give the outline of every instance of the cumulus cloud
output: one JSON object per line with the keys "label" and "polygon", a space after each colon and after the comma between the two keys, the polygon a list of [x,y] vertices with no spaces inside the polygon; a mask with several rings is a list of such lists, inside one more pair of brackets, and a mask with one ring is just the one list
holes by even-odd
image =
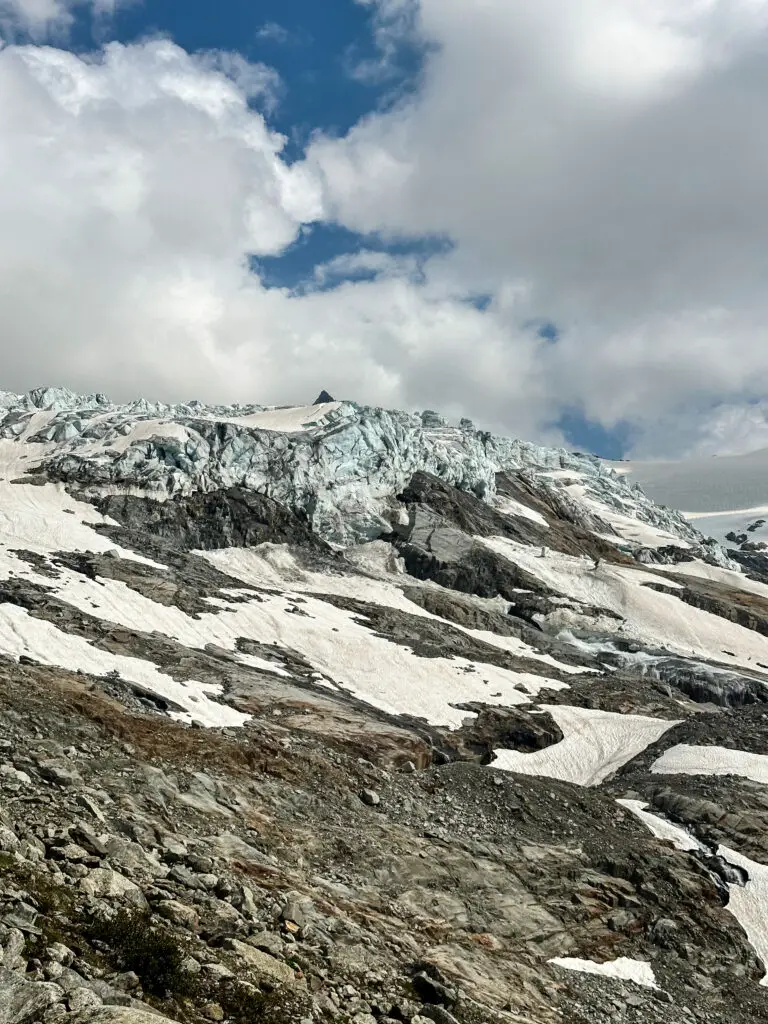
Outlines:
{"label": "cumulus cloud", "polygon": [[[522,331],[512,344],[506,324],[477,310],[448,279],[424,282],[413,260],[363,253],[319,270],[314,285],[297,292],[267,286],[250,270],[249,258],[283,254],[306,226],[324,217],[320,183],[306,163],[288,163],[281,157],[284,140],[247,101],[241,64],[234,82],[229,61],[192,56],[166,40],[134,45],[108,45],[102,54],[82,57],[51,47],[8,47],[0,52],[0,131],[5,143],[0,165],[0,300],[5,388],[23,389],[43,379],[126,398],[139,394],[170,400],[310,401],[320,388],[380,404],[416,408],[434,404],[457,416],[473,409],[500,427],[512,422],[525,433],[534,429],[537,413],[531,380],[539,338]],[[485,358],[478,369],[476,354],[481,347]]]}
{"label": "cumulus cloud", "polygon": [[[567,403],[609,427],[627,417],[640,426],[639,446],[654,448],[653,425],[660,420],[694,434],[720,402],[743,407],[768,392],[768,353],[764,341],[768,296],[764,286],[768,240],[764,184],[768,170],[768,142],[759,124],[768,85],[768,4],[763,0],[548,0],[511,4],[505,0],[380,0],[382,15],[391,30],[398,12],[409,17],[407,43],[416,34],[429,49],[419,90],[397,108],[365,118],[342,141],[317,139],[310,156],[325,179],[328,209],[350,229],[399,233],[445,232],[456,241],[456,250],[439,271],[468,287],[498,295],[513,290],[523,318],[546,318],[558,324],[561,340],[540,353],[536,368],[543,399],[542,420]],[[675,431],[665,430],[667,448],[676,444]]]}
{"label": "cumulus cloud", "polygon": [[[311,399],[320,388],[372,403],[469,415],[487,427],[555,441],[562,409],[576,410],[606,426],[630,422],[639,455],[742,449],[761,434],[768,375],[764,325],[768,319],[768,224],[764,199],[768,152],[761,116],[768,87],[768,0],[483,0],[365,0],[375,10],[382,69],[398,66],[400,44],[425,53],[423,71],[409,95],[363,119],[343,138],[316,137],[302,162],[283,156],[284,139],[267,123],[281,86],[273,71],[232,54],[190,55],[166,40],[117,46],[84,57],[46,46],[7,46],[0,51],[0,217],[0,299],[5,387],[24,388],[44,380],[128,396],[288,402]],[[332,221],[379,239],[322,265],[296,290],[268,287],[252,269],[251,257],[281,256],[315,222]],[[381,239],[448,238],[453,244],[428,257],[381,252]],[[15,9],[53,13],[73,9],[65,0],[12,0]],[[540,338],[533,324],[556,324],[557,340]]]}

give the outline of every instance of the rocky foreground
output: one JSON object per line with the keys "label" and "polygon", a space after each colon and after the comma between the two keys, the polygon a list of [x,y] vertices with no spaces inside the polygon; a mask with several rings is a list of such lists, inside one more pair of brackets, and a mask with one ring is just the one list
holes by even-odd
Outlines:
{"label": "rocky foreground", "polygon": [[294,1024],[653,1022],[734,1024],[768,1019],[764,971],[768,844],[768,564],[754,551],[745,573],[729,554],[591,459],[486,437],[472,427],[326,402],[319,412],[132,406],[52,390],[4,398],[0,520],[0,1024],[155,1024],[159,1021]]}

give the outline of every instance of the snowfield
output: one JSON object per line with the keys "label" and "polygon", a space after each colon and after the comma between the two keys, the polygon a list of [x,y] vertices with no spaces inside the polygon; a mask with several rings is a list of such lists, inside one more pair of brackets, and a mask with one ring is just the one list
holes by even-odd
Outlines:
{"label": "snowfield", "polygon": [[712,775],[716,776],[737,775],[762,784],[768,784],[768,755],[757,754],[718,746],[699,746],[680,744],[669,749],[652,765],[651,772],[658,774]]}
{"label": "snowfield", "polygon": [[[362,549],[356,548],[347,553],[349,562],[371,575],[348,575],[312,572],[301,568],[286,545],[263,544],[253,548],[234,548],[195,552],[223,572],[253,586],[284,589],[299,594],[335,595],[395,609],[409,614],[439,622],[444,621],[408,599],[398,585],[396,567],[384,565],[375,553],[389,546],[379,542],[373,542]],[[451,622],[450,627],[519,657],[540,661],[565,673],[575,675],[590,671],[582,667],[569,665],[539,652],[514,636],[506,636],[483,630],[471,629]],[[404,577],[408,586],[440,590],[435,584],[423,583],[411,577]],[[502,600],[494,610],[506,612],[508,602]]]}
{"label": "snowfield", "polygon": [[[530,673],[518,673],[461,658],[420,658],[404,647],[378,636],[354,620],[357,616],[311,596],[303,597],[302,615],[293,614],[294,594],[280,593],[234,606],[217,600],[218,611],[193,617],[177,608],[158,604],[117,580],[91,578],[62,569],[57,580],[38,576],[32,568],[10,556],[10,561],[0,562],[0,577],[14,573],[49,586],[58,598],[85,613],[114,624],[149,633],[157,631],[189,647],[202,650],[209,644],[234,652],[239,637],[274,646],[277,659],[282,648],[296,652],[340,690],[345,690],[362,700],[393,715],[413,715],[434,724],[456,729],[473,714],[453,706],[473,700],[508,706],[529,702],[542,689],[567,689],[566,683]],[[75,664],[70,656],[61,666],[93,672],[92,663],[85,657],[82,664]],[[41,661],[46,647],[33,646],[23,652]],[[152,687],[152,682],[123,670],[123,677]],[[19,656],[15,646],[6,646],[0,636],[0,652]],[[281,671],[270,664],[263,669],[280,675]]]}
{"label": "snowfield", "polygon": [[[529,572],[550,588],[580,602],[603,608],[622,616],[622,623],[607,617],[599,622],[599,627],[653,647],[665,648],[673,654],[724,663],[731,667],[741,666],[754,668],[754,662],[768,663],[768,637],[746,629],[721,617],[686,604],[672,595],[657,592],[643,584],[661,583],[673,589],[680,589],[680,584],[640,569],[604,563],[595,571],[590,569],[591,563],[583,558],[551,551],[542,559],[538,551],[504,538],[481,538],[477,540]],[[555,616],[549,615],[549,624],[567,629],[577,625],[594,625],[566,607]]]}
{"label": "snowfield", "polygon": [[495,751],[496,758],[492,763],[492,767],[517,773],[552,778],[586,787],[597,785],[656,741],[668,730],[681,722],[631,715],[623,715],[598,710],[560,705],[540,705],[542,711],[548,711],[563,733],[564,739],[558,743],[532,753],[504,750]]}
{"label": "snowfield", "polygon": [[222,694],[221,686],[206,686],[194,680],[179,682],[158,670],[154,664],[135,658],[115,655],[92,646],[87,640],[62,631],[49,622],[31,616],[23,609],[11,604],[0,604],[0,652],[16,658],[26,656],[46,665],[103,676],[116,671],[122,679],[139,684],[151,692],[180,706],[182,712],[171,712],[171,716],[188,721],[195,721],[208,727],[241,726],[249,717],[224,704],[210,700],[211,696]]}

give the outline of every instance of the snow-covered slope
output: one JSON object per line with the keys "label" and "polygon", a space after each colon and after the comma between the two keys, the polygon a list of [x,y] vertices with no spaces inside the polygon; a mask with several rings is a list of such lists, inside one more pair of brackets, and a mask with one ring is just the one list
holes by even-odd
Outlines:
{"label": "snow-covered slope", "polygon": [[[674,461],[608,463],[614,470],[641,486],[646,494],[662,505],[682,510],[691,523],[705,535],[724,542],[728,533],[747,534],[750,541],[768,540],[768,448],[741,455],[693,458]],[[750,531],[756,522],[761,524]]]}
{"label": "snow-covered slope", "polygon": [[[381,828],[401,828],[443,843],[445,880],[461,874],[457,850],[472,857],[472,907],[457,909],[445,893],[435,899],[415,856],[409,888],[385,896],[391,913],[420,915],[415,934],[431,936],[427,953],[413,939],[407,956],[471,980],[472,992],[509,991],[498,979],[512,971],[537,973],[519,992],[546,991],[552,977],[590,974],[589,983],[670,987],[688,1000],[702,977],[708,1001],[721,991],[725,1024],[763,1017],[731,1015],[729,999],[762,979],[764,871],[768,871],[768,774],[768,559],[757,550],[735,551],[707,541],[684,514],[656,503],[674,496],[690,512],[725,514],[739,500],[763,500],[761,489],[736,491],[737,480],[759,468],[758,456],[707,480],[703,465],[686,477],[627,466],[449,424],[434,413],[410,414],[333,401],[292,408],[117,403],[48,387],[22,396],[0,392],[0,671],[43,687],[60,686],[103,700],[100,722],[121,707],[139,734],[148,716],[168,729],[206,728],[202,744],[224,736],[245,746],[277,731],[287,759],[296,735],[319,745],[314,770],[341,779],[339,750],[367,769],[381,762],[380,786],[412,774],[418,791],[379,809],[381,795],[366,790],[363,801]],[[549,879],[544,910],[505,889],[525,861],[531,877]],[[523,842],[512,828],[493,833],[504,867],[487,868],[491,847],[479,839],[502,807],[504,820],[535,822]],[[291,813],[322,814],[323,781]],[[503,878],[504,897],[486,899],[487,872]],[[668,1007],[655,999],[637,1020],[656,1023]],[[535,919],[536,943],[528,944],[521,908]],[[503,941],[491,933],[496,915],[509,913]],[[442,804],[422,813],[422,784]],[[307,870],[314,852],[309,841],[295,872]],[[379,867],[366,892],[388,884]],[[325,824],[338,842],[338,816]],[[474,906],[492,905],[488,921]],[[594,893],[607,877],[611,893]]]}

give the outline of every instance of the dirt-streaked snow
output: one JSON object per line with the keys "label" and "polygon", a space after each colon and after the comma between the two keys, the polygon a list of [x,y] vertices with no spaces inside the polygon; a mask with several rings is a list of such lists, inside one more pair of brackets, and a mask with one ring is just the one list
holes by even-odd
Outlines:
{"label": "dirt-streaked snow", "polygon": [[[348,560],[369,575],[337,574],[313,572],[300,567],[287,546],[266,543],[253,548],[234,548],[194,552],[223,572],[251,585],[286,590],[299,594],[332,594],[391,608],[416,616],[442,622],[443,620],[408,599],[398,585],[399,567],[394,564],[388,565],[385,561],[385,548],[391,558],[391,546],[378,542],[364,546],[373,550],[364,552],[354,548]],[[540,653],[518,638],[470,628],[451,623],[451,628],[520,657],[542,662],[565,673],[574,675],[584,673],[591,669],[559,662],[550,655]],[[436,584],[422,583],[413,577],[406,577],[407,586],[440,589]],[[501,601],[495,610],[506,610],[509,602]]]}
{"label": "dirt-streaked snow", "polygon": [[421,658],[408,649],[379,636],[354,620],[357,616],[306,594],[299,615],[292,613],[292,594],[262,595],[261,600],[225,607],[217,600],[220,611],[193,617],[177,608],[160,605],[118,581],[106,579],[91,580],[77,573],[63,572],[54,585],[58,598],[97,618],[146,632],[158,631],[191,648],[203,649],[208,643],[234,652],[237,639],[243,637],[274,646],[277,659],[282,647],[299,653],[322,675],[363,700],[390,713],[413,715],[455,729],[472,714],[452,706],[460,702],[479,701],[511,706],[527,702],[543,688],[554,690],[568,688],[565,683],[534,674],[514,672],[463,658]]}
{"label": "dirt-streaked snow", "polygon": [[586,959],[567,957],[549,959],[549,963],[568,970],[595,975],[622,981],[629,981],[645,987],[654,989],[658,988],[653,970],[649,962],[625,957],[603,963],[599,963]]}
{"label": "dirt-streaked snow", "polygon": [[[694,657],[734,666],[753,668],[756,661],[768,663],[768,638],[721,617],[685,603],[674,596],[653,590],[647,585],[661,582],[673,589],[679,589],[680,585],[659,575],[627,566],[602,563],[596,571],[589,571],[589,562],[582,558],[551,551],[542,559],[536,549],[499,537],[483,538],[477,540],[534,575],[550,588],[578,601],[607,609],[621,616],[623,623],[606,617],[600,621],[600,630],[618,632],[624,637],[686,657]],[[557,622],[550,614],[549,623],[567,629],[579,624],[573,612],[565,608],[557,612]]]}
{"label": "dirt-streaked snow", "polygon": [[135,658],[112,654],[94,647],[85,639],[63,632],[51,623],[34,617],[16,605],[0,604],[0,652],[17,658],[25,655],[43,664],[102,676],[117,670],[122,679],[137,683],[153,693],[174,702],[184,709],[184,713],[173,715],[188,721],[194,720],[206,726],[241,726],[249,717],[224,704],[212,701],[209,696],[221,693],[221,686],[208,686],[193,680],[179,682],[158,670],[154,664]]}
{"label": "dirt-streaked snow", "polygon": [[632,812],[657,838],[671,842],[680,851],[692,851],[704,849],[700,843],[683,828],[674,824],[663,818],[646,810],[648,806],[647,802],[629,799],[618,799],[617,803]]}
{"label": "dirt-streaked snow", "polygon": [[[718,855],[735,867],[745,870],[749,877],[746,885],[729,884],[730,899],[726,908],[738,921],[744,930],[750,943],[766,969],[768,969],[768,866],[753,861],[727,847],[719,846]],[[768,973],[760,981],[761,986],[768,986]]]}
{"label": "dirt-streaked snow", "polygon": [[560,742],[532,753],[506,750],[495,750],[496,759],[492,763],[492,767],[518,773],[553,778],[583,786],[595,786],[659,739],[668,730],[680,722],[633,715],[625,715],[584,708],[559,705],[540,705],[541,709],[549,712],[563,733],[564,739]]}
{"label": "dirt-streaked snow", "polygon": [[712,776],[733,775],[741,776],[762,784],[768,784],[768,755],[757,754],[718,746],[702,746],[679,744],[666,751],[651,767],[652,773],[660,774],[714,775]]}

